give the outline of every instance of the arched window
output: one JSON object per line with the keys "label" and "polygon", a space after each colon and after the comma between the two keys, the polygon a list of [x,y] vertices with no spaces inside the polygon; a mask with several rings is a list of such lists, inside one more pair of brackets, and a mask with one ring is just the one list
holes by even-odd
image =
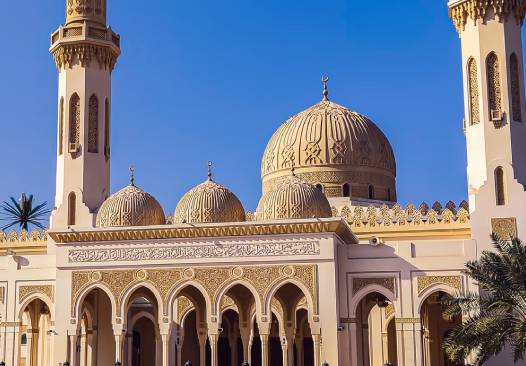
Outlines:
{"label": "arched window", "polygon": [[502,120],[502,105],[501,84],[500,67],[498,58],[496,54],[493,52],[488,55],[486,64],[487,68],[488,97],[488,102],[490,117],[492,121]]}
{"label": "arched window", "polygon": [[322,184],[316,184],[316,188],[317,188],[322,192],[324,192],[324,188]]}
{"label": "arched window", "polygon": [[469,97],[470,125],[476,124],[480,122],[479,101],[478,75],[478,71],[476,61],[471,57],[468,62],[468,87]]}
{"label": "arched window", "polygon": [[68,225],[71,226],[76,225],[76,196],[74,192],[71,192],[68,196]]}
{"label": "arched window", "polygon": [[368,191],[368,198],[371,199],[375,199],[375,193],[374,186],[370,185],[369,184]]}
{"label": "arched window", "polygon": [[93,153],[98,153],[98,128],[99,122],[98,124],[99,106],[98,99],[96,95],[92,95],[89,100],[89,108],[88,131],[88,152]]}
{"label": "arched window", "polygon": [[500,206],[501,206],[506,204],[505,185],[504,171],[502,167],[497,167],[495,170],[495,182],[496,204]]}
{"label": "arched window", "polygon": [[27,345],[27,336],[24,332],[24,334],[22,334],[21,339],[21,345],[23,345],[23,346]]}
{"label": "arched window", "polygon": [[350,185],[348,183],[344,183],[342,187],[342,193],[343,197],[350,197],[351,192],[350,191]]}
{"label": "arched window", "polygon": [[510,57],[510,76],[511,92],[511,96],[512,112],[513,120],[518,121],[522,121],[522,109],[520,80],[519,63],[518,59],[515,53],[512,53]]}
{"label": "arched window", "polygon": [[70,110],[69,117],[70,115],[69,126],[69,152],[77,152],[79,147],[80,140],[81,122],[81,111],[80,98],[75,92],[70,100]]}
{"label": "arched window", "polygon": [[104,132],[104,153],[107,160],[110,158],[110,106],[108,98],[106,98],[105,103],[105,111]]}
{"label": "arched window", "polygon": [[59,156],[63,154],[64,147],[63,149],[64,141],[64,100],[63,96],[60,100],[59,109],[59,125],[58,130],[59,128],[58,135],[58,148]]}

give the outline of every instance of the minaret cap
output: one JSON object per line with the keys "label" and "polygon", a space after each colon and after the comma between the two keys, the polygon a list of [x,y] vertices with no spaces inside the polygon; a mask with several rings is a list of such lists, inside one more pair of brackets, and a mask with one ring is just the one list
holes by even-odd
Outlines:
{"label": "minaret cap", "polygon": [[106,26],[106,18],[107,0],[66,0],[66,25],[74,23],[88,22],[97,23]]}

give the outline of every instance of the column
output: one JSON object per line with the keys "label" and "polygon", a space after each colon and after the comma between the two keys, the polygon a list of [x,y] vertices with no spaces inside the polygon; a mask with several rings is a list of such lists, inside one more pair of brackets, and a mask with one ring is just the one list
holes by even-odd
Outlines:
{"label": "column", "polygon": [[238,363],[238,356],[237,339],[237,335],[234,329],[229,336],[228,339],[230,349],[231,359],[231,366],[239,366]]}
{"label": "column", "polygon": [[422,353],[422,346],[421,327],[420,318],[404,318],[400,319],[397,319],[396,327],[397,333],[397,341],[398,363],[400,365],[411,365],[420,366],[423,364]]}
{"label": "column", "polygon": [[157,335],[155,339],[155,344],[156,348],[155,355],[155,365],[157,366],[161,366],[162,362],[162,354],[163,352],[162,339],[160,335]]}
{"label": "column", "polygon": [[[199,353],[200,357],[199,358],[200,366],[206,366],[206,346],[207,334],[202,330],[200,330],[198,335],[199,341]],[[183,360],[184,363],[187,360]]]}
{"label": "column", "polygon": [[183,344],[182,342],[178,342],[176,343],[177,355],[177,361],[176,366],[183,366],[182,356],[182,352]]}
{"label": "column", "polygon": [[86,355],[86,366],[93,366],[93,358],[94,352],[93,354],[94,346],[94,338],[93,329],[89,329],[87,330],[86,339],[87,350]]}
{"label": "column", "polygon": [[250,366],[252,363],[252,350],[254,335],[253,331],[251,331],[250,334],[248,342],[247,353],[247,359]]}
{"label": "column", "polygon": [[122,336],[119,332],[119,334],[114,334],[115,340],[115,362],[122,362]]}
{"label": "column", "polygon": [[296,347],[298,361],[297,364],[298,366],[302,366],[304,365],[304,361],[303,342],[303,336],[301,335],[297,335],[295,339],[295,343]]}
{"label": "column", "polygon": [[349,330],[350,346],[351,366],[358,366],[358,346],[357,348],[358,343],[357,326],[356,320],[355,318],[353,323],[349,323]]}
{"label": "column", "polygon": [[240,327],[240,333],[243,349],[243,363],[250,363],[250,352],[251,338],[251,334],[250,327],[248,326],[243,326],[245,327]]}
{"label": "column", "polygon": [[218,366],[218,352],[217,345],[219,337],[217,334],[209,334],[208,336],[211,349],[211,366]]}
{"label": "column", "polygon": [[283,366],[294,366],[294,346],[295,328],[293,327],[288,327],[286,328],[285,329],[285,336],[284,334],[285,341],[287,345],[287,363],[283,362]]}
{"label": "column", "polygon": [[169,334],[161,334],[162,342],[162,366],[169,366]]}
{"label": "column", "polygon": [[133,350],[133,333],[128,333],[126,336],[126,357],[123,361],[123,365],[128,366],[132,366]]}
{"label": "column", "polygon": [[321,350],[321,338],[320,334],[312,334],[313,343],[314,347],[314,366],[320,366],[321,364],[320,360]]}
{"label": "column", "polygon": [[282,365],[285,366],[289,366],[289,350],[288,352],[289,345],[287,339],[285,335],[283,335],[279,338],[281,339],[282,355]]}
{"label": "column", "polygon": [[27,329],[26,332],[26,366],[33,366],[33,338],[32,329]]}
{"label": "column", "polygon": [[269,339],[269,334],[264,334],[260,333],[261,347],[261,351],[262,361],[261,365],[264,366],[269,366],[269,343],[268,345]]}
{"label": "column", "polygon": [[70,334],[69,336],[70,350],[70,355],[69,360],[70,366],[77,366],[77,341],[78,337],[77,334]]}

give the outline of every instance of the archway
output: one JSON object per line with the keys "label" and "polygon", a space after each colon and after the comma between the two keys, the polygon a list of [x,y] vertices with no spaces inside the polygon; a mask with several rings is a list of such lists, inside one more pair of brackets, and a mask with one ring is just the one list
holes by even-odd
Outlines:
{"label": "archway", "polygon": [[382,365],[386,363],[397,364],[397,354],[395,321],[394,317],[390,318],[394,312],[394,305],[388,301],[386,297],[378,292],[372,292],[363,297],[356,308],[356,343],[358,365],[363,366],[367,366]]}
{"label": "archway", "polygon": [[19,356],[20,364],[24,364],[27,366],[45,366],[49,363],[50,351],[50,345],[47,337],[47,333],[50,328],[51,324],[50,310],[45,302],[37,298],[28,303],[21,312],[21,327],[19,339]]}
{"label": "archway", "polygon": [[443,291],[437,291],[429,295],[422,304],[420,312],[422,324],[422,337],[424,364],[426,366],[460,366],[463,364],[450,361],[445,353],[443,349],[443,341],[450,331],[461,324],[461,316],[454,319],[448,319],[443,316],[445,308],[444,302],[450,295]]}
{"label": "archway", "polygon": [[159,307],[156,297],[152,291],[145,287],[139,287],[133,291],[125,302],[126,316],[126,327],[127,331],[125,344],[123,346],[124,353],[123,358],[127,366],[141,366],[160,365],[162,361],[162,342],[157,321],[158,317]]}
{"label": "archway", "polygon": [[109,297],[105,291],[98,288],[94,288],[85,296],[79,306],[79,327],[78,331],[80,336],[76,345],[77,364],[81,366],[110,365],[115,362],[115,353],[116,349],[112,321],[112,303]]}

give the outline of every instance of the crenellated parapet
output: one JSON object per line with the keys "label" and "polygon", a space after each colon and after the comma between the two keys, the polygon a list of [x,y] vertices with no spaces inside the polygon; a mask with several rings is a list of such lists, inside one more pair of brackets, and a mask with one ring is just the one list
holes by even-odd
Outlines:
{"label": "crenellated parapet", "polygon": [[10,250],[16,253],[25,252],[23,253],[32,252],[45,252],[47,248],[48,236],[46,231],[40,231],[36,229],[30,232],[23,230],[20,233],[14,230],[10,232],[0,231],[0,255],[5,255]]}
{"label": "crenellated parapet", "polygon": [[485,21],[491,16],[500,21],[513,15],[517,22],[522,25],[526,12],[526,0],[458,0],[449,2],[449,16],[453,21],[456,28],[459,33],[462,31],[469,20],[473,21],[475,25],[478,20]]}

